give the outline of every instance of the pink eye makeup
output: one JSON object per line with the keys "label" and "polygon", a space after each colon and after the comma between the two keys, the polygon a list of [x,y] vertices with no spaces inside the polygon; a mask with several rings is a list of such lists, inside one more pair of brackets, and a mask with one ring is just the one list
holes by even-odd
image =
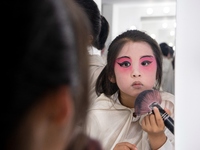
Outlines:
{"label": "pink eye makeup", "polygon": [[156,61],[154,56],[150,56],[146,55],[148,56],[144,56],[140,58],[140,64],[141,66],[139,67],[149,70],[153,69],[157,67]]}
{"label": "pink eye makeup", "polygon": [[123,57],[117,58],[116,61],[116,65],[117,63],[120,67],[129,68],[127,67],[131,66],[131,59],[129,57],[125,56]]}
{"label": "pink eye makeup", "polygon": [[136,63],[137,67],[139,70],[147,73],[148,72],[152,72],[152,71],[154,72],[157,68],[157,64],[154,56],[150,55],[146,55],[141,57],[140,57],[138,61],[136,61],[132,62],[132,59],[131,58],[127,56],[123,56],[116,59],[115,64],[115,68],[121,72],[125,73],[126,72],[127,74],[127,71],[132,71],[136,69],[137,68],[133,68],[134,64],[131,63]]}

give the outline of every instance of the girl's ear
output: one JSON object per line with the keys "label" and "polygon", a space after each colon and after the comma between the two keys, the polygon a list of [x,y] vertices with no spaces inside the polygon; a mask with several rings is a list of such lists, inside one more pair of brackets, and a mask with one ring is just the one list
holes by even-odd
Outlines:
{"label": "girl's ear", "polygon": [[61,87],[54,92],[50,93],[47,97],[47,103],[49,110],[48,109],[49,114],[49,118],[50,118],[52,119],[50,120],[59,125],[63,125],[63,124],[71,122],[71,120],[74,115],[74,110],[73,99],[71,95],[71,92],[69,88],[70,87],[64,86],[62,87]]}
{"label": "girl's ear", "polygon": [[113,76],[111,77],[109,77],[110,82],[112,83],[116,83],[115,77]]}

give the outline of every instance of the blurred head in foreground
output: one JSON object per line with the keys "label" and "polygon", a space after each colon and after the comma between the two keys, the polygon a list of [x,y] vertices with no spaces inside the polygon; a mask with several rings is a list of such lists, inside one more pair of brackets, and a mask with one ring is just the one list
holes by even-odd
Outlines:
{"label": "blurred head in foreground", "polygon": [[73,1],[69,0],[21,0],[10,3],[6,1],[3,5],[7,10],[6,18],[3,18],[6,34],[3,33],[3,47],[5,47],[3,54],[10,61],[4,64],[3,70],[4,80],[2,93],[5,98],[1,103],[2,109],[1,118],[2,130],[1,134],[3,141],[3,149],[27,150],[29,149],[38,150],[42,149],[55,150],[67,149],[69,144],[75,136],[75,127],[80,121],[84,123],[86,116],[86,112],[88,105],[88,90],[87,67],[88,63],[87,54],[87,46],[88,42],[86,37],[89,33],[89,24],[87,19],[81,10]]}

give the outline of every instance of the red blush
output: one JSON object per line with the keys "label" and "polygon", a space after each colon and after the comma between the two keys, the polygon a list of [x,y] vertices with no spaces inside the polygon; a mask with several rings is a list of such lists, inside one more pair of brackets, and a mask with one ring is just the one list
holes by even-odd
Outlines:
{"label": "red blush", "polygon": [[128,57],[121,57],[117,59],[116,58],[115,64],[115,68],[121,72],[124,72],[131,71],[131,64],[132,62],[130,58]]}
{"label": "red blush", "polygon": [[[156,61],[154,57],[142,57],[140,60],[140,70],[147,71],[151,71],[149,72],[156,70],[157,69],[157,65]],[[143,65],[143,63],[150,63],[147,65]]]}

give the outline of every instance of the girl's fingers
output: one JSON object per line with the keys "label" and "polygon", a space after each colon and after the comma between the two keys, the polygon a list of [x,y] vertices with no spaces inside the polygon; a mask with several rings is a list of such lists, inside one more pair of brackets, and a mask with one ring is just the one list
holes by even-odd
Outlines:
{"label": "girl's fingers", "polygon": [[150,122],[149,115],[148,115],[144,117],[142,121],[143,126],[150,126]]}
{"label": "girl's fingers", "polygon": [[154,110],[155,120],[157,122],[155,122],[158,127],[164,127],[164,123],[159,111],[157,107],[154,107],[153,110]]}
{"label": "girl's fingers", "polygon": [[129,149],[132,150],[137,150],[137,149],[136,145],[126,142],[126,147],[127,145]]}
{"label": "girl's fingers", "polygon": [[144,117],[142,121],[142,126],[143,130],[147,131],[148,132],[157,132],[163,130],[165,126],[164,123],[164,122],[157,107],[155,107],[153,108],[154,114],[151,114]]}
{"label": "girl's fingers", "polygon": [[115,146],[114,150],[137,150],[137,149],[136,145],[132,144],[128,142],[121,142],[123,143],[119,143]]}
{"label": "girl's fingers", "polygon": [[148,117],[150,117],[150,123],[152,127],[156,127],[157,125],[156,121],[156,117],[155,114],[152,114]]}

